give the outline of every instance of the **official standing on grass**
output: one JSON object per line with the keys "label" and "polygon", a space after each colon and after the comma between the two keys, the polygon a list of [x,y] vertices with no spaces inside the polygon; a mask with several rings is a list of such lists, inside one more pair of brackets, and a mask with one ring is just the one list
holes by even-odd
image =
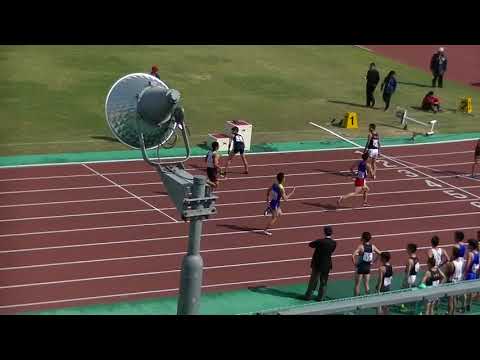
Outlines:
{"label": "official standing on grass", "polygon": [[432,87],[436,88],[437,80],[438,78],[438,84],[439,88],[443,88],[443,77],[447,69],[447,59],[444,53],[444,48],[440,47],[437,53],[433,54],[430,64],[430,68],[432,72],[433,77],[432,82]]}
{"label": "official standing on grass", "polygon": [[393,94],[396,90],[397,84],[397,82],[395,77],[396,75],[395,71],[390,71],[383,81],[381,85],[381,89],[383,92],[383,99],[385,103],[385,107],[384,111],[387,111],[390,105],[391,98]]}
{"label": "official standing on grass", "polygon": [[311,268],[312,270],[308,288],[304,297],[305,300],[311,300],[312,294],[316,290],[318,283],[320,284],[316,301],[322,301],[326,291],[329,274],[332,268],[332,255],[336,248],[336,241],[332,239],[333,230],[331,226],[325,226],[324,229],[325,238],[316,240],[309,243],[310,247],[315,249],[311,262]]}
{"label": "official standing on grass", "polygon": [[373,108],[375,104],[374,92],[377,86],[380,81],[380,76],[375,64],[375,63],[372,62],[366,76],[367,83],[366,84],[366,105],[367,107],[371,107]]}

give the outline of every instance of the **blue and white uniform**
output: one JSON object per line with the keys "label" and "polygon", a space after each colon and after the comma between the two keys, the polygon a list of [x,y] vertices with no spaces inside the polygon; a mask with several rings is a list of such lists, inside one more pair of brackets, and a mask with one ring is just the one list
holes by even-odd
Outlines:
{"label": "blue and white uniform", "polygon": [[233,150],[234,154],[241,153],[239,154],[244,154],[245,145],[244,142],[243,136],[237,133],[232,136],[233,146]]}
{"label": "blue and white uniform", "polygon": [[274,183],[272,186],[270,193],[270,199],[269,208],[272,210],[281,208],[280,207],[280,203],[282,195],[282,189],[284,192],[284,188],[282,184]]}
{"label": "blue and white uniform", "polygon": [[468,268],[467,273],[466,280],[473,280],[478,279],[478,273],[480,266],[480,256],[477,250],[473,251],[473,259],[469,269]]}

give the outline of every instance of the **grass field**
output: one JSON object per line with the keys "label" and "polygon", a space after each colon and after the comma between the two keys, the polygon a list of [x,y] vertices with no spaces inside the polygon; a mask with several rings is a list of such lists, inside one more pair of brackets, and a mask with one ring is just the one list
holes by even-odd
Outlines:
{"label": "grass field", "polygon": [[[108,139],[111,135],[104,118],[104,103],[107,92],[115,80],[126,74],[136,72],[148,72],[152,64],[158,64],[162,80],[182,93],[188,121],[192,131],[192,144],[204,142],[207,133],[223,129],[225,121],[231,119],[246,119],[254,124],[253,143],[320,139],[329,136],[309,126],[308,120],[327,125],[333,117],[341,118],[347,110],[359,113],[360,130],[342,130],[348,137],[363,134],[368,123],[376,122],[384,136],[406,135],[399,127],[393,116],[396,106],[407,107],[418,119],[429,120],[435,118],[439,120],[439,133],[479,131],[480,115],[469,116],[449,111],[436,115],[424,113],[410,107],[419,105],[430,81],[431,75],[351,46],[0,46],[0,155],[112,150],[125,150],[124,146]],[[392,68],[398,73],[399,88],[392,101],[391,111],[364,109],[364,76],[370,61],[375,61],[383,76]],[[466,95],[473,95],[474,110],[480,102],[480,91],[447,80],[445,88],[436,90],[446,109],[455,109],[459,98]],[[377,89],[377,106],[382,106],[381,96]]]}

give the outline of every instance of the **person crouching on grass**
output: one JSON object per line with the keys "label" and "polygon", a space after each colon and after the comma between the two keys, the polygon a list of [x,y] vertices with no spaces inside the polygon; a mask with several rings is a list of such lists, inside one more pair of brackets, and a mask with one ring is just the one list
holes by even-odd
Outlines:
{"label": "person crouching on grass", "polygon": [[278,219],[282,213],[280,206],[280,201],[282,200],[287,201],[293,194],[295,190],[295,187],[288,196],[286,195],[284,186],[285,186],[285,174],[281,172],[276,175],[276,181],[268,188],[267,193],[267,202],[268,206],[264,213],[266,215],[271,214],[272,216],[264,230],[265,235],[271,236],[272,234],[269,230]]}
{"label": "person crouching on grass", "polygon": [[[245,146],[243,136],[239,134],[239,128],[235,126],[231,128],[232,135],[229,141],[228,148],[229,154],[226,165],[225,169],[224,174],[225,179],[227,176],[228,168],[235,155],[239,153],[242,160],[244,166],[244,170],[245,174],[248,174],[248,164],[244,152]],[[233,144],[232,150],[230,151],[232,144]]]}
{"label": "person crouching on grass", "polygon": [[[393,268],[390,262],[391,255],[390,252],[382,252],[380,255],[380,259],[381,265],[378,270],[378,275],[377,292],[382,293],[387,292],[391,290],[391,283],[393,275]],[[377,315],[388,315],[388,306],[380,306],[377,311]]]}
{"label": "person crouching on grass", "polygon": [[[350,169],[353,175],[357,177],[354,178],[354,183],[355,187],[354,192],[342,196],[338,199],[337,204],[339,206],[341,205],[342,201],[351,197],[359,195],[361,193],[363,193],[363,206],[368,206],[367,199],[369,189],[366,183],[366,179],[368,174],[372,174],[372,170],[371,165],[367,163],[369,157],[369,153],[362,153],[362,160],[353,164]],[[357,167],[357,172],[355,175],[354,170]]]}
{"label": "person crouching on grass", "polygon": [[218,177],[220,169],[219,163],[220,159],[220,155],[218,152],[219,147],[219,143],[215,141],[211,145],[211,150],[209,150],[204,161],[208,164],[206,170],[208,179],[207,183],[215,189],[218,188],[219,182]]}
{"label": "person crouching on grass", "polygon": [[424,111],[432,111],[436,113],[441,111],[440,104],[440,100],[438,97],[434,96],[434,92],[433,91],[429,91],[425,96],[422,101],[422,106],[421,106]]}

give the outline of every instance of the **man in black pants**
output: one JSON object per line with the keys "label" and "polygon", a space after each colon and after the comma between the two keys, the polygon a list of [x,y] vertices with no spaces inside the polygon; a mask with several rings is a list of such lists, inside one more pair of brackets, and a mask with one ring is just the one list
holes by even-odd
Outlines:
{"label": "man in black pants", "polygon": [[443,86],[443,78],[444,74],[447,70],[447,59],[444,53],[444,48],[439,48],[439,51],[433,55],[431,59],[430,68],[432,72],[433,77],[432,82],[432,87],[436,88],[437,78],[438,80],[438,85],[441,89]]}
{"label": "man in black pants", "polygon": [[374,92],[380,80],[379,72],[376,70],[376,66],[375,63],[371,63],[368,71],[366,77],[367,82],[366,85],[366,99],[367,97],[366,105],[367,107],[371,107],[373,108],[375,104]]}
{"label": "man in black pants", "polygon": [[312,295],[320,281],[320,284],[316,301],[322,301],[325,293],[330,270],[332,269],[332,262],[331,258],[336,246],[336,242],[331,238],[333,231],[330,226],[325,226],[324,229],[325,238],[312,241],[309,245],[310,247],[315,249],[311,262],[311,267],[312,271],[307,291],[304,297],[305,300],[311,300]]}

